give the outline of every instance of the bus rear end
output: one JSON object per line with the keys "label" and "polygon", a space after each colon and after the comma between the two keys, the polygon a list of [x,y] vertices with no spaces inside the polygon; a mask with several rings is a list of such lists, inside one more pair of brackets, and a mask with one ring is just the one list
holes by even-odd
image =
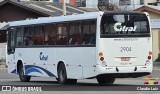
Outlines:
{"label": "bus rear end", "polygon": [[[133,12],[119,13],[121,12],[115,12],[111,13],[104,13],[101,19],[100,30],[100,37],[98,45],[99,45],[98,51],[99,59],[97,67],[97,74],[98,76],[105,75],[109,75],[109,77],[116,78],[135,77],[139,77],[143,76],[148,75],[152,72],[152,40],[149,20],[149,16],[147,13]],[[98,77],[101,78],[103,77]]]}

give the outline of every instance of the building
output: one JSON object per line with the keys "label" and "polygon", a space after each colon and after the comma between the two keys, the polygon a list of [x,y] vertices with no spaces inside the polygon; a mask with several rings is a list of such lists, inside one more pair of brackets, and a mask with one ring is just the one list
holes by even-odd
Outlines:
{"label": "building", "polygon": [[[9,22],[12,21],[23,20],[36,19],[42,17],[59,16],[63,15],[63,4],[55,3],[48,1],[50,2],[41,2],[21,0],[0,0],[0,62],[1,60],[1,59],[5,59],[5,54],[6,36],[6,30],[8,27]],[[88,12],[88,11],[72,6],[70,6],[69,3],[66,7],[67,11],[66,10],[67,15],[77,14],[81,13]]]}
{"label": "building", "polygon": [[[149,0],[70,0],[66,0],[66,3],[73,6],[79,7],[83,9],[88,8],[86,9],[91,8],[93,8],[94,11],[95,8],[99,8],[97,7],[98,3],[102,2],[106,1],[105,2],[116,5],[118,7],[122,10],[126,9],[129,10],[133,10],[139,7],[140,7],[145,4],[148,4]],[[54,3],[63,3],[64,0],[18,0],[21,1],[44,1]],[[150,0],[152,2],[154,2],[154,0]]]}
{"label": "building", "polygon": [[135,9],[135,11],[148,12],[150,16],[151,20],[151,27],[153,39],[153,60],[157,59],[158,55],[160,51],[160,6],[156,6],[146,5],[148,6],[143,6],[137,9]]}
{"label": "building", "polygon": [[[98,3],[104,1],[110,3],[112,3],[118,6],[123,9],[126,9],[126,6],[128,10],[133,10],[137,8],[143,6],[141,5],[146,5],[150,4],[151,5],[160,4],[160,2],[159,4],[160,0],[66,0],[66,4],[67,3],[73,6],[82,7],[93,8],[97,8]],[[64,0],[18,0],[21,1],[45,1],[53,3],[63,3]]]}
{"label": "building", "polygon": [[[3,23],[3,24],[0,24],[1,25],[0,28],[1,26],[0,30],[3,27],[4,23],[2,22],[16,21],[18,20],[35,19],[41,17],[58,16],[64,15],[63,14],[63,4],[47,2],[42,2],[30,1],[30,2],[15,0],[0,0],[0,15],[1,13],[0,19],[0,23]],[[66,11],[67,15],[78,14],[88,12],[88,11],[72,6],[68,5],[66,7]]]}
{"label": "building", "polygon": [[[109,3],[113,3],[114,4],[121,7],[123,9],[125,9],[127,6],[128,11],[129,9],[132,10],[138,7],[139,7],[144,4],[147,4],[149,1],[152,2],[155,0],[68,0],[67,2],[72,5],[79,7],[95,8],[97,8],[98,3],[104,1]],[[62,1],[64,0],[59,0],[60,3],[64,2]]]}
{"label": "building", "polygon": [[[30,1],[30,2],[15,0],[0,0],[0,15],[1,13],[0,19],[0,23],[6,22],[19,20],[34,19],[41,17],[58,16],[64,15],[63,14],[63,4],[47,2],[42,2]],[[67,15],[78,14],[88,12],[88,11],[72,6],[68,5],[66,7],[66,11]],[[1,26],[0,30],[3,27],[1,23],[0,26],[1,24],[0,28]]]}

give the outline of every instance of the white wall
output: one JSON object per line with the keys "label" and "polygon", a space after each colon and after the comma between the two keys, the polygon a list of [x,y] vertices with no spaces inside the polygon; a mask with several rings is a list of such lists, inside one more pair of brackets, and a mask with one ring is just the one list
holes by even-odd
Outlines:
{"label": "white wall", "polygon": [[[140,0],[131,0],[131,5],[121,6],[119,6],[122,10],[133,10],[142,6],[141,4],[140,6]],[[117,4],[118,5],[119,5],[119,0],[113,0],[113,2]]]}
{"label": "white wall", "polygon": [[97,8],[98,0],[86,0],[86,7],[90,8],[91,7]]}
{"label": "white wall", "polygon": [[4,43],[0,43],[0,60],[3,59],[7,58],[6,57],[6,45],[8,44]]}
{"label": "white wall", "polygon": [[144,0],[144,5],[148,5],[148,3],[152,3],[157,1],[155,0]]}
{"label": "white wall", "polygon": [[22,1],[31,1],[29,0],[19,0]]}
{"label": "white wall", "polygon": [[[119,6],[119,0],[109,0],[109,2],[117,5],[121,8],[123,9],[121,10],[127,9],[128,10],[132,10],[140,7],[143,5],[140,5],[140,0],[131,0],[131,5],[121,6]],[[98,0],[86,0],[86,7],[90,8],[91,7],[97,8]],[[147,1],[143,3],[154,1],[155,0],[147,0],[149,1],[145,0],[143,1]]]}

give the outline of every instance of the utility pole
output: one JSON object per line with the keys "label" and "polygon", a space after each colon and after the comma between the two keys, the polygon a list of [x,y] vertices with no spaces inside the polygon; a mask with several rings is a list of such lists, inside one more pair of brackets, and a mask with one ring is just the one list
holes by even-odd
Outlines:
{"label": "utility pole", "polygon": [[63,14],[65,17],[66,13],[66,0],[63,0]]}
{"label": "utility pole", "polygon": [[135,9],[135,4],[134,0],[133,1],[133,9]]}

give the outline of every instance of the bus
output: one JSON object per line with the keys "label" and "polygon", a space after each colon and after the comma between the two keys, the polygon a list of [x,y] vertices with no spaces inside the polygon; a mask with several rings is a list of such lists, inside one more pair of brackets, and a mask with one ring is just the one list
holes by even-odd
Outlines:
{"label": "bus", "polygon": [[22,82],[26,82],[30,81],[31,77],[55,77],[60,84],[76,84],[78,80],[85,79],[89,79],[96,78],[99,84],[113,84],[116,78],[132,78],[140,77],[148,75],[152,72],[152,39],[150,23],[149,15],[147,13],[137,12],[128,12],[95,12],[73,15],[54,17],[50,17],[27,20],[17,21],[11,22],[7,33],[8,37],[7,48],[7,57],[8,73],[17,74]]}

